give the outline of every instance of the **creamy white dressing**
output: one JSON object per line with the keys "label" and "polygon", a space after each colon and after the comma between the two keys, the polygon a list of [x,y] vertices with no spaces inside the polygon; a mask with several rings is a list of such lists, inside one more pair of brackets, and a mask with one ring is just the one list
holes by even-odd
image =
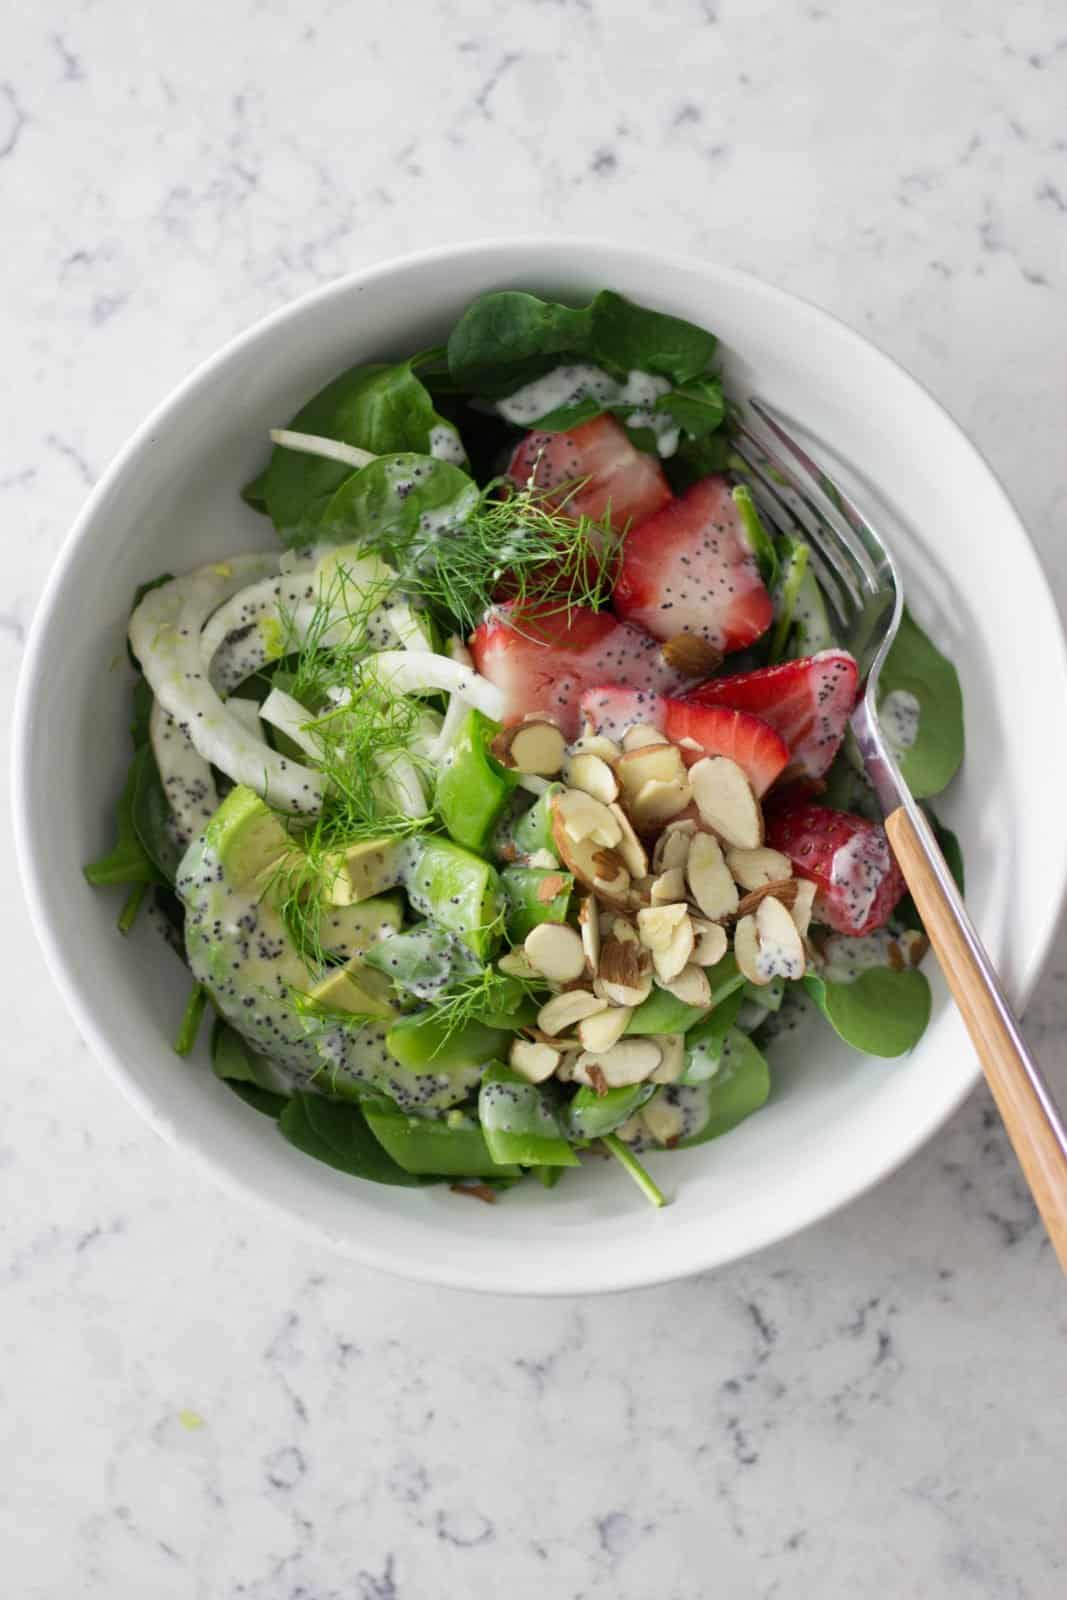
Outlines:
{"label": "creamy white dressing", "polygon": [[854,928],[860,929],[868,918],[880,887],[892,867],[888,842],[881,833],[864,831],[855,835],[835,852],[831,863],[830,884],[844,891],[849,921]]}
{"label": "creamy white dressing", "polygon": [[466,454],[458,430],[451,424],[442,421],[430,429],[428,453],[436,459],[462,466],[466,461]]}
{"label": "creamy white dressing", "polygon": [[920,730],[921,704],[917,697],[907,690],[895,689],[885,696],[878,708],[878,720],[885,739],[896,755],[900,756],[915,745]]}
{"label": "creamy white dressing", "polygon": [[864,971],[890,965],[889,948],[897,939],[888,929],[879,929],[865,936],[829,935],[820,942],[819,976],[830,982],[848,983],[854,981]]}
{"label": "creamy white dressing", "polygon": [[186,731],[158,702],[154,700],[149,721],[149,737],[171,813],[170,830],[176,845],[184,850],[206,824],[218,806],[218,794],[210,766],[196,750]]}
{"label": "creamy white dressing", "polygon": [[630,405],[635,408],[624,419],[631,428],[646,428],[655,433],[658,453],[663,457],[671,456],[678,448],[679,430],[668,414],[653,409],[656,400],[671,390],[670,379],[632,369],[623,385],[601,369],[591,364],[569,364],[561,366],[521,387],[510,396],[496,402],[497,413],[518,426],[528,427],[556,410],[590,399],[601,407]]}

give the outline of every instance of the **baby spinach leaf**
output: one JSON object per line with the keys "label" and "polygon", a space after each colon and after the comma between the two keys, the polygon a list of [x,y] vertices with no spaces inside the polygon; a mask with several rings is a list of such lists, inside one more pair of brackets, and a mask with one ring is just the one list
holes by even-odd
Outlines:
{"label": "baby spinach leaf", "polygon": [[336,1101],[312,1094],[298,1093],[292,1096],[278,1118],[279,1129],[287,1140],[304,1153],[347,1174],[393,1186],[418,1186],[425,1180],[406,1172],[390,1157],[369,1128],[360,1106],[354,1101]]}
{"label": "baby spinach leaf", "polygon": [[133,824],[142,845],[163,880],[173,886],[184,850],[175,837],[171,810],[152,749],[147,743],[139,751],[135,761],[136,773],[132,807]]}
{"label": "baby spinach leaf", "polygon": [[721,382],[717,377],[709,376],[696,379],[657,398],[653,409],[669,414],[690,438],[697,439],[713,433],[721,427],[726,415],[725,404]]}
{"label": "baby spinach leaf", "polygon": [[921,1037],[929,1020],[932,1000],[929,985],[923,973],[913,969],[894,971],[885,966],[865,970],[853,982],[827,982],[813,975],[804,977],[804,986],[839,1036],[847,1043],[868,1054],[884,1057],[899,1056],[912,1049]]}
{"label": "baby spinach leaf", "polygon": [[596,295],[589,308],[590,322],[589,353],[593,359],[624,374],[635,369],[668,377],[677,385],[685,384],[704,373],[714,353],[717,341],[714,335],[682,319],[642,307],[608,289]]}
{"label": "baby spinach leaf", "polygon": [[135,749],[147,742],[149,738],[149,723],[154,701],[153,693],[146,679],[139,674],[135,683],[132,696],[132,710],[129,730]]}
{"label": "baby spinach leaf", "polygon": [[264,469],[240,491],[240,498],[254,510],[262,514],[266,514],[267,508],[265,489],[267,469]]}
{"label": "baby spinach leaf", "polygon": [[955,776],[964,754],[964,730],[961,689],[955,667],[935,646],[906,609],[899,630],[881,673],[879,705],[891,694],[898,691],[914,696],[920,706],[916,741],[899,755],[900,768],[915,797],[922,798],[939,793]]}
{"label": "baby spinach leaf", "polygon": [[[311,399],[288,424],[291,430],[336,439],[382,456],[405,452],[431,453],[436,429],[456,430],[438,414],[428,391],[413,371],[411,360],[391,365],[368,365],[349,369]],[[262,500],[284,542],[298,546],[312,541],[323,513],[339,486],[356,471],[350,465],[279,446],[275,448],[267,468],[246,490]],[[463,450],[456,435],[456,446],[461,459]]]}
{"label": "baby spinach leaf", "polygon": [[679,1141],[679,1148],[693,1147],[728,1132],[764,1104],[770,1092],[770,1076],[767,1061],[748,1036],[735,1028],[728,1033],[722,1047],[719,1067],[713,1078],[699,1089],[705,1097],[706,1117],[698,1132]]}
{"label": "baby spinach leaf", "polygon": [[[965,876],[962,850],[957,836],[952,830],[940,823],[929,807],[923,807],[926,815],[954,880],[961,894],[965,892]],[[894,914],[894,922],[900,922],[904,927],[919,930],[923,930],[923,924],[910,892],[898,905]]]}
{"label": "baby spinach leaf", "polygon": [[214,1074],[248,1104],[258,1111],[276,1118],[288,1102],[288,1096],[278,1091],[276,1075],[268,1062],[253,1051],[241,1035],[220,1017],[216,1017],[212,1033],[212,1063]]}
{"label": "baby spinach leaf", "polygon": [[480,492],[468,475],[455,465],[424,455],[407,452],[385,455],[349,476],[330,500],[320,520],[316,535],[339,543],[366,538],[387,552],[409,549],[442,525],[462,522],[476,503]]}
{"label": "baby spinach leaf", "polygon": [[[703,1083],[714,1078],[718,1070],[725,1042],[734,1027],[745,996],[743,987],[737,987],[718,1002],[708,1016],[689,1031],[685,1041],[685,1069],[681,1081],[687,1085]],[[744,985],[744,978],[738,973],[739,984]]]}
{"label": "baby spinach leaf", "polygon": [[288,1097],[270,1090],[266,1090],[253,1083],[224,1079],[227,1088],[246,1104],[258,1112],[276,1120],[289,1102]]}
{"label": "baby spinach leaf", "polygon": [[724,471],[730,466],[734,448],[726,432],[716,432],[697,438],[684,438],[675,453],[664,462],[664,469],[674,492],[680,494],[704,477]]}
{"label": "baby spinach leaf", "polygon": [[139,775],[146,761],[153,759],[150,748],[146,743],[137,750],[130,764],[125,784],[115,808],[116,842],[109,854],[83,868],[87,881],[94,886],[117,884],[150,883],[159,881],[159,874],[141,840],[134,823],[134,802]]}

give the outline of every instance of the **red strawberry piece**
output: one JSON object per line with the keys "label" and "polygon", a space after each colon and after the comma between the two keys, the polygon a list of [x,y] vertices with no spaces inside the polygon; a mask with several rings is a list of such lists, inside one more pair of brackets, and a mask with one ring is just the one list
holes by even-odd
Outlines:
{"label": "red strawberry piece", "polygon": [[507,473],[518,486],[524,487],[531,481],[545,491],[559,491],[556,497],[570,512],[611,524],[617,531],[650,516],[671,501],[670,490],[657,459],[636,449],[621,426],[609,415],[601,415],[566,432],[534,432],[527,434],[514,450]]}
{"label": "red strawberry piece", "polygon": [[567,738],[573,738],[579,730],[579,700],[584,689],[608,679],[654,694],[677,689],[687,680],[664,660],[658,642],[641,629],[619,621],[611,612],[597,612],[576,606],[567,611],[546,606],[519,608],[515,603],[495,607],[471,637],[470,648],[477,670],[505,692],[504,722],[520,721],[529,713],[538,711],[554,718]]}
{"label": "red strawberry piece", "polygon": [[612,604],[618,615],[641,626],[663,641],[688,632],[726,653],[749,645],[767,630],[773,618],[771,600],[762,581],[728,482],[721,476],[711,476],[693,485],[685,494],[631,529],[626,536]]}
{"label": "red strawberry piece", "polygon": [[856,815],[841,812],[804,800],[784,799],[766,811],[766,844],[790,857],[795,873],[816,883],[815,917],[842,934],[859,936],[885,925],[906,888],[883,827]]}
{"label": "red strawberry piece", "polygon": [[758,798],[762,796],[784,769],[789,759],[789,749],[779,734],[759,718],[742,711],[696,705],[686,700],[615,685],[602,685],[586,691],[581,698],[582,716],[600,733],[617,740],[635,723],[646,723],[662,731],[666,739],[681,745],[683,757],[689,767],[706,755],[724,755],[737,762],[746,773]]}
{"label": "red strawberry piece", "polygon": [[857,664],[848,652],[833,648],[808,657],[730,677],[716,678],[692,690],[686,698],[704,706],[726,706],[752,713],[767,722],[781,734],[791,750],[790,773],[816,779],[824,776],[839,749],[856,698],[858,678]]}

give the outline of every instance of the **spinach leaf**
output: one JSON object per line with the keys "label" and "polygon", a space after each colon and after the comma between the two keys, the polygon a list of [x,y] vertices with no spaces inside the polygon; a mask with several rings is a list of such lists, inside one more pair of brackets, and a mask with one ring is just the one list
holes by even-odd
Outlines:
{"label": "spinach leaf", "polygon": [[151,883],[159,881],[160,876],[140,838],[134,822],[134,803],[139,777],[146,762],[152,759],[150,747],[146,744],[139,747],[130,764],[123,790],[115,807],[116,844],[107,855],[83,869],[87,881],[94,886],[118,884]]}
{"label": "spinach leaf", "polygon": [[439,525],[461,523],[476,503],[480,492],[466,473],[454,465],[421,454],[399,453],[384,455],[348,477],[326,505],[316,536],[340,543],[366,538],[389,554],[396,549],[404,550],[432,533]]}
{"label": "spinach leaf", "polygon": [[725,420],[726,410],[721,381],[717,376],[706,376],[674,389],[659,397],[653,406],[656,411],[666,412],[691,439],[699,439],[715,432]]}
{"label": "spinach leaf", "polygon": [[265,489],[267,469],[264,469],[240,491],[240,497],[252,509],[262,514],[266,514],[267,508]]}
{"label": "spinach leaf", "polygon": [[882,670],[879,686],[881,707],[889,695],[898,691],[913,696],[920,706],[916,741],[898,756],[902,773],[916,798],[925,798],[944,789],[957,772],[964,754],[964,731],[961,689],[955,667],[935,646],[906,609],[898,633]]}
{"label": "spinach leaf", "polygon": [[673,492],[680,494],[704,477],[724,471],[730,466],[733,453],[732,444],[726,432],[716,432],[696,438],[683,438],[675,454],[662,463]]}
{"label": "spinach leaf", "polygon": [[[941,823],[928,806],[924,810],[954,880],[961,894],[965,893],[965,875],[962,851],[958,838],[952,830]],[[894,914],[894,921],[899,922],[906,928],[923,931],[923,924],[910,892],[898,905]]]}
{"label": "spinach leaf", "polygon": [[913,969],[894,971],[885,966],[865,970],[852,983],[828,982],[811,974],[803,979],[804,986],[839,1036],[847,1043],[868,1054],[884,1057],[899,1056],[912,1049],[921,1037],[929,1021],[931,997],[928,981],[922,973]]}
{"label": "spinach leaf", "polygon": [[132,710],[129,731],[135,749],[148,742],[149,736],[149,723],[154,700],[153,693],[146,679],[139,673],[134,686],[132,697]]}
{"label": "spinach leaf", "polygon": [[370,1129],[359,1105],[354,1101],[336,1101],[312,1094],[296,1093],[279,1115],[278,1126],[285,1138],[304,1153],[345,1173],[380,1183],[398,1186],[419,1186],[424,1180],[406,1172],[389,1156]]}
{"label": "spinach leaf", "polygon": [[207,989],[198,982],[194,982],[173,1048],[176,1054],[183,1057],[188,1056],[195,1047],[209,998]]}
{"label": "spinach leaf", "polygon": [[261,1113],[277,1118],[288,1101],[288,1096],[278,1091],[274,1071],[266,1060],[253,1052],[241,1035],[220,1017],[216,1017],[212,1034],[212,1064],[215,1075],[248,1104]]}
{"label": "spinach leaf", "polygon": [[146,744],[139,750],[135,761],[136,773],[132,805],[132,819],[138,838],[163,881],[173,886],[184,850],[175,837],[170,807],[152,748]]}
{"label": "spinach leaf", "polygon": [[[382,456],[411,451],[429,455],[443,428],[453,438],[456,458],[465,459],[455,428],[436,412],[430,393],[413,371],[410,360],[392,365],[370,365],[349,369],[311,399],[288,424],[291,430],[336,439]],[[314,539],[319,521],[336,491],[356,471],[350,465],[279,446],[275,448],[267,468],[244,492],[262,500],[285,544],[300,546]]]}
{"label": "spinach leaf", "polygon": [[642,307],[609,290],[604,290],[596,295],[589,308],[590,324],[589,353],[594,360],[623,374],[635,369],[668,377],[677,385],[685,384],[704,373],[714,353],[717,341],[714,335],[684,320]]}
{"label": "spinach leaf", "polygon": [[[744,989],[738,987],[718,1001],[709,1015],[689,1031],[685,1040],[685,1068],[681,1082],[689,1085],[707,1082],[714,1078],[718,1070],[726,1040],[734,1027],[744,998]],[[739,983],[745,982],[739,973]]]}
{"label": "spinach leaf", "polygon": [[722,1047],[719,1066],[713,1078],[698,1089],[684,1090],[690,1094],[700,1092],[705,1096],[706,1118],[697,1132],[679,1141],[679,1148],[693,1147],[728,1132],[764,1104],[770,1092],[770,1076],[767,1062],[750,1038],[735,1028],[728,1033]]}

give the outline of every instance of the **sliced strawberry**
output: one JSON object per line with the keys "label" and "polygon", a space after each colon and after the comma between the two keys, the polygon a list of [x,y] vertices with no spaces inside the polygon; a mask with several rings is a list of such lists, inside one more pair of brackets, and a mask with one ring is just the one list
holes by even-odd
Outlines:
{"label": "sliced strawberry", "polygon": [[575,737],[579,726],[579,700],[583,690],[607,678],[652,693],[676,690],[687,680],[664,660],[658,642],[642,630],[620,621],[610,612],[598,612],[576,606],[568,612],[543,606],[520,609],[514,603],[495,607],[469,641],[477,670],[505,692],[504,722],[516,722],[535,710],[554,717],[567,738]]}
{"label": "sliced strawberry", "polygon": [[619,741],[629,726],[642,722],[661,730],[666,738],[681,745],[683,757],[689,767],[706,755],[725,755],[741,765],[760,798],[786,767],[790,752],[782,738],[766,722],[745,712],[718,707],[704,707],[682,699],[617,685],[598,685],[581,696],[581,715],[599,733]]}
{"label": "sliced strawberry", "polygon": [[727,481],[714,475],[693,485],[685,494],[631,529],[626,537],[612,605],[618,614],[664,640],[689,632],[725,652],[746,647],[764,633],[772,621],[772,608]]}
{"label": "sliced strawberry", "polygon": [[857,664],[848,652],[832,648],[812,656],[731,677],[716,678],[690,691],[686,698],[704,706],[727,706],[752,713],[776,728],[791,750],[791,772],[814,779],[822,777],[831,764],[842,741],[856,697],[858,678]]}
{"label": "sliced strawberry", "polygon": [[790,857],[796,874],[815,882],[818,888],[815,905],[815,917],[843,934],[859,936],[885,925],[906,888],[883,827],[858,816],[787,796],[766,810],[766,843]]}
{"label": "sliced strawberry", "polygon": [[609,415],[601,415],[566,432],[532,432],[519,442],[511,458],[507,473],[521,488],[531,481],[542,490],[559,491],[558,497],[575,516],[585,515],[599,521],[608,521],[617,531],[652,515],[671,500],[670,490],[656,458],[636,450],[621,426]]}

